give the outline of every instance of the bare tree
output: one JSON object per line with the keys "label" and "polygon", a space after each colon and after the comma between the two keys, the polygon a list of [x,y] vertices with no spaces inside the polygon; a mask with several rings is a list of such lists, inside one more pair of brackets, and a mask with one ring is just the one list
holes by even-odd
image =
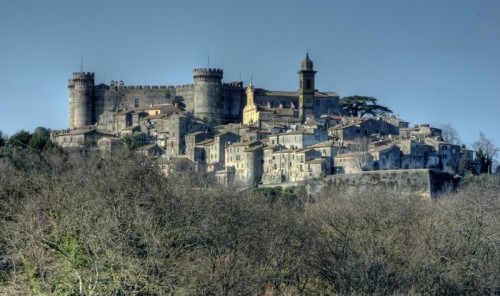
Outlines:
{"label": "bare tree", "polygon": [[457,129],[450,124],[445,124],[441,126],[440,127],[441,131],[442,131],[441,135],[444,141],[445,141],[451,144],[457,145],[461,145],[463,143],[462,142],[459,136]]}
{"label": "bare tree", "polygon": [[493,167],[494,160],[499,150],[498,148],[494,146],[493,141],[485,136],[484,133],[480,132],[480,136],[478,140],[473,143],[473,148],[476,153],[476,161],[479,161],[481,168],[481,173],[486,173],[490,174],[493,170],[492,165]]}

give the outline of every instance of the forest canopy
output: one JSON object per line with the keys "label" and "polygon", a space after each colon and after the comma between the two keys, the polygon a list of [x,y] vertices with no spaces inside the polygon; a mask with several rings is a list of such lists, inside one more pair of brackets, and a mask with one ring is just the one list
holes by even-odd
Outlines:
{"label": "forest canopy", "polygon": [[107,155],[85,151],[70,153],[50,148],[38,153],[22,150],[0,160],[0,294],[121,295],[260,295],[266,292],[276,295],[361,294],[494,294],[500,292],[500,234],[500,180],[494,176],[470,177],[458,191],[432,201],[391,191],[352,192],[324,191],[314,196],[307,195],[303,188],[252,190],[240,191],[235,188],[214,187],[208,177],[181,173],[166,179],[149,159],[140,157],[126,150]]}

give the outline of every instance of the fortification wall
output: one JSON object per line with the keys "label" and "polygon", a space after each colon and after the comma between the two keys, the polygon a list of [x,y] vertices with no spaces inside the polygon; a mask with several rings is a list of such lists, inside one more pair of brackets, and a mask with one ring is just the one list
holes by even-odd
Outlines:
{"label": "fortification wall", "polygon": [[324,178],[311,180],[300,182],[273,184],[268,184],[258,187],[272,187],[279,186],[283,187],[298,186],[306,186],[307,192],[314,195],[320,192],[335,192],[386,189],[396,190],[402,194],[414,194],[419,195],[424,198],[433,198],[454,189],[458,184],[458,180],[448,173],[435,171],[424,169],[416,169],[414,170],[401,170],[371,171],[359,173],[330,175]]}
{"label": "fortification wall", "polygon": [[342,174],[329,176],[319,181],[316,188],[311,187],[310,190],[329,190],[327,191],[360,190],[389,189],[398,191],[402,194],[416,194],[426,198],[436,197],[443,193],[453,189],[457,185],[457,181],[451,174],[424,169],[417,169],[413,170],[398,170],[376,171],[371,171],[353,174]]}
{"label": "fortification wall", "polygon": [[184,101],[186,111],[192,112],[197,116],[220,120],[221,123],[225,123],[241,121],[243,107],[245,103],[245,95],[242,82],[222,83],[223,69],[193,69],[194,84],[190,84],[171,86],[128,86],[122,81],[111,81],[109,86],[104,84],[94,85],[94,73],[73,72],[73,77],[68,81],[69,95],[69,127],[73,128],[88,125],[94,125],[105,110],[130,110],[151,105],[166,104],[172,104],[176,97],[181,97]]}
{"label": "fortification wall", "polygon": [[[111,109],[131,109],[148,106],[148,105],[167,104],[171,104],[176,97],[179,96],[183,98],[187,111],[192,111],[194,108],[194,89],[193,84],[186,84],[188,85],[168,86],[113,86],[113,85],[106,89],[96,89],[96,108],[97,118],[104,110]],[[97,93],[103,93],[99,97]],[[98,108],[97,106],[102,106]]]}

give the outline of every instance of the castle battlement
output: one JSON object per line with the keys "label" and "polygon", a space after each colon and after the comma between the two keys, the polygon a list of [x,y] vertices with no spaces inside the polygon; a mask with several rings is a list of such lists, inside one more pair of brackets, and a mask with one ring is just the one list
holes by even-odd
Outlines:
{"label": "castle battlement", "polygon": [[181,90],[185,89],[189,89],[193,88],[193,84],[184,84],[182,85],[177,85],[173,88],[177,89],[175,90],[179,89]]}
{"label": "castle battlement", "polygon": [[76,85],[94,86],[94,80],[95,74],[92,72],[74,72],[72,78],[68,80],[68,87],[72,87]]}
{"label": "castle battlement", "polygon": [[196,82],[197,81],[221,81],[223,76],[223,71],[222,69],[208,68],[199,68],[193,70],[193,76]]}
{"label": "castle battlement", "polygon": [[207,74],[211,75],[218,74],[222,75],[223,73],[223,69],[211,68],[196,68],[193,70],[193,74],[195,75],[199,74],[200,75],[207,75]]}
{"label": "castle battlement", "polygon": [[243,88],[243,82],[241,81],[239,81],[237,82],[223,83],[222,86],[223,88],[228,89],[239,89]]}
{"label": "castle battlement", "polygon": [[90,76],[94,77],[95,74],[92,72],[73,72],[73,78],[79,77]]}
{"label": "castle battlement", "polygon": [[[155,90],[159,89],[164,90],[174,90],[191,89],[193,86],[193,84],[173,85],[135,85],[130,86],[122,84],[122,85],[118,84],[114,81],[112,81],[109,87],[112,89],[136,90]],[[68,82],[68,83],[72,83],[72,79],[71,78]]]}

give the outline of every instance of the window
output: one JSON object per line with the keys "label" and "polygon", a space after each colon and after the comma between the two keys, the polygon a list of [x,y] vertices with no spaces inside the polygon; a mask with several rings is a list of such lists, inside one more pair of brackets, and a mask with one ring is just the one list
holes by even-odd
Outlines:
{"label": "window", "polygon": [[139,99],[135,99],[134,104],[135,108],[138,108],[139,106]]}
{"label": "window", "polygon": [[309,89],[307,90],[311,89],[311,81],[312,80],[308,79],[306,81],[306,89]]}

